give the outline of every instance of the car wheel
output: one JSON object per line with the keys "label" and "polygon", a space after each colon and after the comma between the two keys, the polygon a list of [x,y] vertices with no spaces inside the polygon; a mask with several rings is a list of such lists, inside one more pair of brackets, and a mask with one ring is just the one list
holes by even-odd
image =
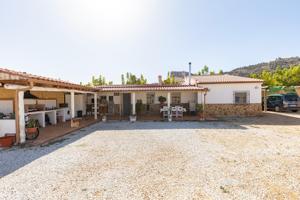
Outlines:
{"label": "car wheel", "polygon": [[279,112],[280,111],[280,107],[278,106],[276,106],[275,109],[276,112]]}

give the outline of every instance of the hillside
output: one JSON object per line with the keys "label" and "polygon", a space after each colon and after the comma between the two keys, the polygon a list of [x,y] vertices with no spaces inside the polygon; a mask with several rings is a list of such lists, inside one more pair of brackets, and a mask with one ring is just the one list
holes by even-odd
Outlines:
{"label": "hillside", "polygon": [[260,73],[264,70],[273,71],[275,71],[278,66],[282,68],[284,68],[296,65],[300,65],[300,57],[291,57],[289,58],[277,58],[277,59],[273,61],[256,64],[243,67],[237,68],[229,72],[227,72],[228,74],[240,76],[244,76],[248,77],[250,74],[255,73]]}

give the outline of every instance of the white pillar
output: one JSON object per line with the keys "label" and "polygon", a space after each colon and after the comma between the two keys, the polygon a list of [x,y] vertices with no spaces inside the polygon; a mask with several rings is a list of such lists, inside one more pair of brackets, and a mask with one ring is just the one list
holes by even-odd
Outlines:
{"label": "white pillar", "polygon": [[202,102],[202,92],[197,92],[197,104],[201,104]]}
{"label": "white pillar", "polygon": [[73,91],[71,91],[71,119],[75,118],[75,92]]}
{"label": "white pillar", "polygon": [[97,93],[94,93],[94,119],[97,120],[98,114],[98,113],[97,106],[98,108],[97,103]]}
{"label": "white pillar", "polygon": [[19,122],[19,129],[20,139],[20,143],[24,143],[26,141],[25,126],[25,120],[24,103],[24,91],[18,91],[18,104],[19,116],[18,114]]}
{"label": "white pillar", "polygon": [[131,93],[132,108],[132,115],[135,115],[136,113],[136,105],[135,107],[136,101],[136,95],[134,91],[133,93]]}
{"label": "white pillar", "polygon": [[167,94],[167,105],[169,109],[171,105],[171,94],[169,91]]}

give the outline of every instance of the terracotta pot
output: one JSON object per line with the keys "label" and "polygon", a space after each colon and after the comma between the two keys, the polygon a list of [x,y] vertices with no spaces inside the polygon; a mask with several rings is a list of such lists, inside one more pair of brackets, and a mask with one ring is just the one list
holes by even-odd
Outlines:
{"label": "terracotta pot", "polygon": [[198,113],[199,119],[202,121],[204,121],[204,113]]}
{"label": "terracotta pot", "polygon": [[33,128],[26,128],[26,133],[29,134],[35,134],[37,132],[37,128],[35,127]]}
{"label": "terracotta pot", "polygon": [[13,144],[13,138],[11,137],[1,137],[0,140],[0,147],[11,147]]}

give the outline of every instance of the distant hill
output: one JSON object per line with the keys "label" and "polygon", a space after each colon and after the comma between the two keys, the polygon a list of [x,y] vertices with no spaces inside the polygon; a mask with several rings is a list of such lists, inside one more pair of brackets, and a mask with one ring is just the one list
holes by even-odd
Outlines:
{"label": "distant hill", "polygon": [[277,58],[277,59],[273,61],[256,64],[243,67],[237,68],[231,71],[227,72],[227,73],[232,75],[243,76],[248,77],[250,74],[255,73],[260,73],[264,70],[273,71],[275,71],[277,67],[285,68],[296,65],[300,65],[300,57],[292,57],[288,58]]}

